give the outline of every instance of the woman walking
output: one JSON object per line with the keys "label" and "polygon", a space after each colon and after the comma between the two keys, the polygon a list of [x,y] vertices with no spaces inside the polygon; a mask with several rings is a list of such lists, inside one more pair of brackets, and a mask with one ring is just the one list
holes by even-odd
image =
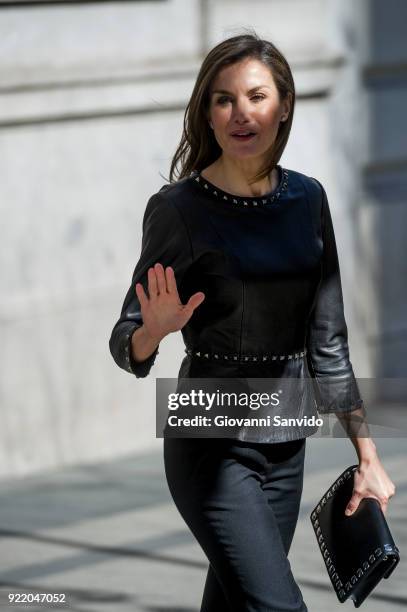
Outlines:
{"label": "woman walking", "polygon": [[[142,251],[119,318],[110,336],[110,350],[118,366],[141,378],[149,374],[158,353],[159,344],[166,335],[181,329],[187,351],[178,378],[294,378],[304,382],[304,387],[286,404],[291,416],[305,417],[324,412],[365,415],[349,356],[339,266],[331,217],[326,192],[318,180],[278,164],[290,134],[295,104],[295,88],[288,61],[271,42],[259,39],[255,34],[245,34],[225,40],[212,49],[202,63],[186,112],[183,135],[171,165],[170,182],[149,198],[143,220]],[[223,437],[164,437],[165,474],[175,504],[210,561],[200,612],[304,612],[308,610],[291,570],[288,555],[297,522],[302,490],[306,438],[317,430],[300,424],[288,429],[238,427]],[[378,498],[384,511],[395,490],[377,455],[374,443],[369,437],[351,437],[360,461],[355,477],[352,510],[365,495]],[[319,387],[320,407],[305,393],[305,381],[312,377]],[[333,379],[334,385],[322,384]]]}

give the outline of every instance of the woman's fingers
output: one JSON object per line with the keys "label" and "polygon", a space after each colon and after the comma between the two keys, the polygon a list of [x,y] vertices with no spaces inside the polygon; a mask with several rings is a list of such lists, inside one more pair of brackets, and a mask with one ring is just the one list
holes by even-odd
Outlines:
{"label": "woman's fingers", "polygon": [[[175,307],[182,307],[184,314],[190,318],[195,310],[205,299],[205,294],[202,292],[197,292],[190,297],[186,305],[182,305],[179,297],[174,269],[169,265],[165,269],[161,263],[157,262],[154,266],[148,269],[148,285],[149,299],[145,294],[144,289],[141,283],[136,283],[136,292],[142,307],[147,306],[150,300],[156,301],[161,297],[166,297],[171,298],[167,305],[171,308]],[[177,305],[172,299],[176,297]],[[178,311],[178,317],[181,311]]]}
{"label": "woman's fingers", "polygon": [[192,312],[203,302],[205,298],[205,294],[202,292],[197,292],[190,297],[185,307],[187,310],[191,310]]}
{"label": "woman's fingers", "polygon": [[155,270],[154,268],[149,268],[148,271],[148,290],[150,298],[156,298],[158,294],[158,285]]}
{"label": "woman's fingers", "polygon": [[165,276],[164,269],[161,263],[156,263],[154,267],[156,277],[157,281],[158,290],[159,294],[164,294],[167,292],[167,288]]}
{"label": "woman's fingers", "polygon": [[202,292],[197,292],[191,296],[186,305],[182,304],[179,298],[174,270],[171,266],[167,266],[165,270],[161,263],[156,263],[155,266],[148,269],[148,297],[141,282],[137,282],[135,288],[138,299],[144,315],[149,315],[149,323],[153,326],[157,326],[162,331],[168,328],[168,331],[176,331],[182,328],[192,315],[195,309],[202,303],[206,295]]}
{"label": "woman's fingers", "polygon": [[174,271],[172,267],[171,266],[167,266],[165,270],[165,274],[167,286],[167,291],[170,293],[174,293],[178,298],[178,293],[176,280]]}
{"label": "woman's fingers", "polygon": [[352,493],[352,495],[345,509],[345,513],[348,517],[349,516],[354,513],[363,497],[363,495],[354,489]]}
{"label": "woman's fingers", "polygon": [[143,285],[139,282],[137,282],[135,288],[137,297],[138,297],[140,304],[141,307],[143,308],[147,306],[149,301],[147,296],[144,290]]}

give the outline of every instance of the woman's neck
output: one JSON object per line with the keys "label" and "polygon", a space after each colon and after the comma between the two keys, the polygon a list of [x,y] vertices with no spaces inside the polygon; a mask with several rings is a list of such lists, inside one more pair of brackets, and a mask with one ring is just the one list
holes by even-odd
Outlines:
{"label": "woman's neck", "polygon": [[258,197],[270,192],[277,187],[279,178],[277,168],[273,168],[271,174],[260,181],[256,181],[255,183],[249,184],[249,178],[255,175],[255,171],[249,172],[230,164],[226,163],[221,160],[217,160],[202,171],[201,175],[220,189],[226,192],[237,196]]}

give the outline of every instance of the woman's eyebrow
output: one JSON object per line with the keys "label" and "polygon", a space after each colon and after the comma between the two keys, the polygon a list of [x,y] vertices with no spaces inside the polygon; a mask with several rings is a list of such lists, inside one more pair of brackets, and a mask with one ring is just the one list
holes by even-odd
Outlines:
{"label": "woman's eyebrow", "polygon": [[[266,85],[259,85],[247,91],[248,94],[252,93],[257,90],[262,88],[266,88],[270,89],[271,88]],[[218,93],[224,94],[228,94],[233,95],[232,93],[226,90],[215,90],[211,93],[213,94]]]}

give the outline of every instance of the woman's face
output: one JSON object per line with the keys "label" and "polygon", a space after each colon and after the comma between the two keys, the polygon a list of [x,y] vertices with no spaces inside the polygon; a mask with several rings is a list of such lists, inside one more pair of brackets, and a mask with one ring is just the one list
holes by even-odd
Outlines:
{"label": "woman's face", "polygon": [[[224,68],[219,72],[213,82],[210,93],[209,118],[213,128],[215,137],[219,145],[227,156],[237,159],[260,158],[270,149],[276,138],[281,119],[287,119],[290,108],[288,100],[281,102],[271,73],[268,67],[258,60],[249,58],[240,62]],[[236,131],[253,133],[252,137],[232,135]]]}

